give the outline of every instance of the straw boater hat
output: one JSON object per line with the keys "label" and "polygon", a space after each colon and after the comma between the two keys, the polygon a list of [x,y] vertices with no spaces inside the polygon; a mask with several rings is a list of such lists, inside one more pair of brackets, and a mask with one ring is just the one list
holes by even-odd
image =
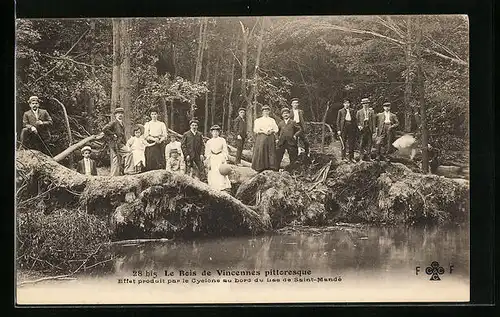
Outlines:
{"label": "straw boater hat", "polygon": [[385,102],[383,105],[383,107],[390,107],[391,105],[391,103],[389,102]]}
{"label": "straw boater hat", "polygon": [[299,101],[299,98],[295,98],[297,97],[293,98],[292,97],[291,102],[295,101]]}
{"label": "straw boater hat", "polygon": [[192,125],[190,124],[194,123],[198,124],[199,122],[200,121],[196,119],[192,119],[189,121],[189,125]]}
{"label": "straw boater hat", "polygon": [[370,102],[369,98],[362,98],[361,103],[362,104],[366,104],[370,103]]}
{"label": "straw boater hat", "polygon": [[85,146],[81,149],[81,153],[85,152],[87,150],[91,152],[91,147],[89,146]]}
{"label": "straw boater hat", "polygon": [[286,112],[290,113],[290,109],[286,107],[285,107],[281,109],[281,110],[282,115],[285,111]]}
{"label": "straw boater hat", "polygon": [[29,101],[27,102],[31,103],[33,101],[37,101],[38,103],[39,99],[37,96],[31,96],[30,98],[29,96]]}
{"label": "straw boater hat", "polygon": [[219,125],[213,125],[210,129],[210,131],[215,130],[219,130],[220,132],[221,129]]}
{"label": "straw boater hat", "polygon": [[267,105],[263,105],[261,109],[262,111],[265,110],[270,110],[270,107]]}
{"label": "straw boater hat", "polygon": [[242,107],[241,106],[238,110],[238,112],[241,111],[246,111],[246,109]]}
{"label": "straw boater hat", "polygon": [[113,113],[115,114],[120,113],[124,113],[124,109],[125,108],[119,107],[115,109]]}

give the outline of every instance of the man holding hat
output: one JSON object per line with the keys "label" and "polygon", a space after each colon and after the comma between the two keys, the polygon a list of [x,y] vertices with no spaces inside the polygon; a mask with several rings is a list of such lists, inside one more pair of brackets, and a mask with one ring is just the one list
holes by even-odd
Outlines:
{"label": "man holding hat", "polygon": [[119,176],[125,174],[134,174],[135,172],[133,164],[133,157],[131,151],[126,145],[127,141],[123,119],[124,115],[124,109],[118,106],[114,111],[115,120],[112,121],[103,128],[101,135],[105,135],[108,137],[111,157],[111,170],[110,175],[115,176]]}
{"label": "man holding hat", "polygon": [[382,147],[385,147],[385,154],[389,153],[392,145],[392,141],[394,134],[394,129],[398,127],[399,121],[395,114],[390,112],[390,108],[391,104],[389,102],[385,102],[383,105],[384,112],[377,114],[377,123],[376,132],[377,138],[376,142],[377,146],[377,160],[380,160],[382,155]]}
{"label": "man holding hat", "polygon": [[290,118],[294,121],[300,126],[301,130],[300,135],[299,133],[298,138],[303,144],[306,155],[309,156],[309,143],[306,137],[306,127],[303,114],[303,110],[299,109],[299,98],[293,98],[292,97],[291,102],[292,109],[290,113]]}
{"label": "man holding hat", "polygon": [[97,173],[96,164],[94,160],[90,158],[91,151],[91,147],[89,146],[84,146],[81,150],[83,158],[77,164],[77,172],[86,175],[97,175]]}
{"label": "man holding hat", "polygon": [[366,160],[370,161],[371,150],[372,148],[372,135],[375,130],[375,116],[374,111],[370,109],[370,102],[368,98],[362,98],[361,102],[362,106],[362,109],[358,110],[356,116],[357,124],[361,135],[360,142],[360,155],[362,160]]}
{"label": "man holding hat", "polygon": [[185,161],[187,170],[186,171],[189,175],[199,179],[202,171],[204,158],[203,154],[204,152],[204,146],[203,137],[201,133],[197,131],[199,122],[196,118],[189,121],[190,129],[183,134],[181,141],[181,146]]}
{"label": "man holding hat", "polygon": [[346,159],[347,146],[349,153],[349,160],[354,163],[354,147],[356,132],[356,118],[354,110],[351,107],[349,99],[344,99],[343,103],[343,107],[338,112],[336,124],[337,126],[337,131],[338,135],[342,138],[343,145],[341,154],[342,156],[342,160]]}
{"label": "man holding hat", "polygon": [[276,163],[278,169],[280,165],[285,151],[287,151],[290,159],[290,165],[294,164],[297,158],[298,154],[298,149],[297,140],[302,131],[301,126],[294,121],[290,117],[290,109],[285,107],[281,111],[282,116],[283,120],[278,123],[278,138],[276,150],[276,155],[277,159]]}
{"label": "man holding hat", "polygon": [[243,147],[246,140],[247,134],[247,126],[245,116],[246,109],[242,107],[238,109],[238,115],[234,121],[234,130],[236,135],[237,143],[237,151],[235,160],[235,164],[237,164],[237,165],[241,163],[241,159]]}
{"label": "man holding hat", "polygon": [[39,100],[37,96],[31,96],[28,101],[31,109],[27,111],[23,114],[23,128],[21,132],[20,139],[21,146],[38,150],[48,155],[50,154],[48,149],[46,143],[50,138],[50,133],[49,128],[53,123],[52,119],[47,111],[39,108]]}

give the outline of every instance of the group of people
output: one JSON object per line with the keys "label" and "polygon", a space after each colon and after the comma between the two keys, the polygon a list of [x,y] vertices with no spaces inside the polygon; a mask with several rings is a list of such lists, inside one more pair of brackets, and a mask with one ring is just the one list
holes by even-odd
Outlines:
{"label": "group of people", "polygon": [[[205,143],[202,135],[198,130],[198,120],[192,119],[189,123],[190,129],[183,134],[180,143],[174,134],[169,134],[165,123],[158,120],[158,111],[152,108],[149,113],[151,120],[142,125],[136,125],[133,130],[133,136],[127,140],[125,130],[123,108],[116,108],[113,113],[114,119],[103,128],[100,136],[107,138],[111,156],[111,176],[136,174],[145,171],[165,169],[171,172],[186,174],[199,179],[204,170],[209,184],[214,189],[230,191],[231,185],[227,173],[221,171],[221,166],[226,165],[229,158],[228,146],[226,140],[222,138],[220,126],[214,125],[210,128],[211,138]],[[291,108],[285,107],[281,109],[281,120],[276,120],[270,116],[270,106],[261,105],[262,116],[254,120],[253,131],[255,136],[251,167],[258,172],[266,170],[279,170],[286,150],[292,166],[296,164],[300,148],[304,150],[306,157],[310,155],[309,143],[306,137],[306,128],[303,112],[299,107],[299,99],[294,97],[291,101]],[[342,145],[342,160],[354,162],[354,148],[359,136],[360,159],[371,160],[371,150],[375,139],[377,161],[385,157],[391,151],[395,130],[399,124],[397,116],[391,112],[389,101],[383,104],[383,112],[375,114],[368,98],[362,98],[361,103],[362,108],[356,111],[352,107],[349,99],[344,99],[342,108],[337,112],[336,129]],[[23,128],[21,132],[21,144],[31,143],[31,147],[46,153],[48,148],[45,142],[50,134],[48,128],[53,122],[47,110],[39,109],[39,97],[33,96],[28,99],[31,110],[25,112],[23,116]],[[235,163],[240,166],[243,149],[247,138],[247,121],[245,116],[246,108],[239,108],[237,117],[233,122],[233,130],[237,147]],[[81,149],[83,158],[77,165],[77,172],[89,175],[97,175],[96,163],[90,158],[92,147],[86,146]]]}
{"label": "group of people", "polygon": [[212,138],[205,143],[202,135],[198,130],[198,120],[194,119],[189,122],[191,128],[184,133],[180,142],[176,138],[174,134],[169,135],[165,123],[158,121],[158,111],[152,108],[149,113],[151,120],[145,123],[143,130],[141,124],[134,127],[134,134],[130,139],[126,140],[123,120],[124,108],[116,108],[114,112],[115,119],[103,128],[101,135],[106,136],[109,142],[111,155],[111,175],[130,175],[152,170],[164,169],[174,173],[186,174],[199,179],[202,171],[207,169],[207,182],[213,189],[230,191],[231,185],[228,176],[220,173],[219,167],[227,162],[229,153],[225,139],[220,137],[220,128],[217,124],[211,127]]}
{"label": "group of people", "polygon": [[373,140],[375,140],[376,150],[376,160],[387,159],[387,155],[392,151],[392,144],[394,140],[395,130],[399,125],[399,121],[396,115],[390,111],[391,104],[388,102],[383,103],[383,112],[376,114],[371,106],[369,98],[362,98],[361,103],[361,109],[355,111],[348,99],[344,99],[342,108],[338,111],[336,123],[338,136],[339,135],[342,147],[342,160],[354,162],[354,150],[356,146],[356,142],[359,136],[359,145],[360,159],[370,161],[373,144]]}

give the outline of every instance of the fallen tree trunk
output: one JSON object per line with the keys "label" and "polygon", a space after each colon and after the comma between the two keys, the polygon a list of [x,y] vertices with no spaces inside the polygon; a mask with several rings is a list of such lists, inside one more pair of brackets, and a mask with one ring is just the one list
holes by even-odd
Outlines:
{"label": "fallen tree trunk", "polygon": [[61,161],[73,152],[78,149],[82,147],[86,144],[92,141],[101,139],[103,137],[99,135],[92,135],[90,136],[85,138],[75,144],[74,144],[70,146],[62,152],[53,157],[53,161],[59,162]]}
{"label": "fallen tree trunk", "polygon": [[[270,225],[258,213],[226,193],[213,190],[209,186],[186,175],[173,174],[163,170],[157,170],[135,175],[117,176],[88,176],[80,174],[61,165],[51,158],[37,151],[17,151],[16,168],[24,174],[33,173],[29,181],[41,183],[40,190],[50,194],[50,198],[43,206],[45,213],[60,208],[82,208],[109,221],[117,238],[161,238],[248,234],[260,234],[270,229]],[[19,202],[18,211],[29,205]],[[37,198],[33,195],[29,199]]]}

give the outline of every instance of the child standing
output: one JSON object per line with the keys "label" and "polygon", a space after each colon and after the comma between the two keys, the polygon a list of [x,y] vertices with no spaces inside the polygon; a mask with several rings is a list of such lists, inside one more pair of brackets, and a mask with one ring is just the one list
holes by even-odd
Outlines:
{"label": "child standing", "polygon": [[185,164],[184,160],[180,155],[179,150],[174,148],[169,153],[169,157],[166,162],[166,170],[170,172],[184,174],[185,172]]}
{"label": "child standing", "polygon": [[132,154],[133,160],[133,164],[135,173],[139,173],[143,171],[146,164],[145,159],[145,148],[153,145],[156,143],[149,144],[142,136],[142,130],[140,126],[136,126],[133,132],[135,134],[128,140],[127,144]]}
{"label": "child standing", "polygon": [[97,175],[97,173],[96,164],[94,160],[90,158],[91,151],[91,147],[89,146],[84,146],[81,151],[82,153],[83,159],[78,162],[77,165],[77,172],[86,175]]}

